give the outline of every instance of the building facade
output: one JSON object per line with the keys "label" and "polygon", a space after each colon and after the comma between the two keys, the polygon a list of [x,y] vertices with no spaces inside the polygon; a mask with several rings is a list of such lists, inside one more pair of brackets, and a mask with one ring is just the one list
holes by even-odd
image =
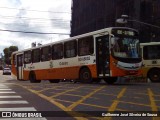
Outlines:
{"label": "building facade", "polygon": [[134,22],[129,22],[125,25],[115,23],[116,19],[120,18],[122,14],[128,15],[129,19],[136,20],[160,26],[160,0],[72,0],[72,10],[71,31],[71,35],[69,36],[74,36],[85,33],[101,29],[108,27],[123,26],[131,27],[139,30],[141,36],[140,37],[142,42],[153,41],[158,41],[159,34],[157,33],[160,33],[160,29],[142,24]]}

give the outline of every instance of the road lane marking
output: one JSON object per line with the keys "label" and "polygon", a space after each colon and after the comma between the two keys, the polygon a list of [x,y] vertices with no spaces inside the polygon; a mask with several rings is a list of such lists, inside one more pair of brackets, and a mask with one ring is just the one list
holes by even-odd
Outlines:
{"label": "road lane marking", "polygon": [[48,101],[59,108],[67,113],[74,118],[78,120],[89,120],[87,118],[83,117],[76,117],[78,113],[79,115],[79,113],[73,111],[72,113],[68,111],[70,110],[69,109],[65,107],[65,106],[58,102],[55,102],[57,101],[53,98],[46,96],[43,94],[31,89],[29,89],[26,87],[22,85],[18,84],[16,84],[16,85],[21,87],[35,94],[44,99]]}
{"label": "road lane marking", "polygon": [[[151,105],[149,106],[153,109],[151,110],[156,112],[157,110],[158,112],[158,107],[157,106],[154,98],[154,94],[150,88],[148,88],[148,92],[149,98]],[[160,117],[152,117],[153,120],[160,120]]]}
{"label": "road lane marking", "polygon": [[[10,91],[13,89],[7,89],[9,88],[5,85],[1,84],[0,87],[0,94],[1,92],[0,97],[0,106],[3,105],[5,105],[5,107],[8,106],[7,108],[2,107],[1,106],[0,111],[38,111],[33,107],[25,107],[29,105],[29,102],[25,100],[23,100],[22,101],[22,96],[16,95],[11,94],[13,95],[6,95],[11,93],[17,93],[13,91]],[[25,120],[35,120],[35,118],[31,119],[33,118],[24,118],[22,119]],[[10,109],[10,105],[22,105],[19,107],[11,107]],[[44,117],[40,118],[36,118],[36,119],[41,120],[48,120]],[[11,98],[20,98],[21,100],[11,100]],[[14,120],[21,120],[22,118],[11,118]],[[7,100],[4,101],[4,99],[2,102],[1,98],[5,98],[9,99],[9,101]],[[7,120],[9,119],[5,119],[1,118],[1,120]],[[3,95],[4,93],[5,95]]]}
{"label": "road lane marking", "polygon": [[[81,103],[79,104],[84,105],[94,107],[100,108],[104,109],[109,108],[109,107],[97,105],[93,104],[85,103]],[[63,100],[59,99],[55,99],[56,101],[60,101],[70,103],[75,103],[72,101]],[[120,108],[116,109],[119,111],[128,111],[130,110],[118,109]]]}
{"label": "road lane marking", "polygon": [[6,86],[0,86],[0,88],[9,88]]}
{"label": "road lane marking", "polygon": [[22,108],[18,107],[13,107],[15,108],[0,108],[0,111],[38,111],[33,107],[20,107]]}
{"label": "road lane marking", "polygon": [[[143,106],[150,107],[150,105],[146,104],[137,103],[124,101],[119,101],[120,103],[124,103],[136,105]],[[143,101],[142,100],[142,102],[143,102]]]}
{"label": "road lane marking", "polygon": [[6,85],[2,84],[0,84],[0,87],[6,87]]}
{"label": "road lane marking", "polygon": [[[118,100],[122,97],[123,97],[124,94],[126,90],[126,88],[123,88],[119,93],[117,96],[117,100],[114,100],[114,101],[107,111],[109,112],[113,112],[117,109],[116,108],[120,101]],[[101,120],[111,120],[111,117],[105,117]]]}
{"label": "road lane marking", "polygon": [[151,89],[149,87],[148,89],[148,93],[151,105],[150,105],[152,109],[152,111],[158,111],[158,109],[156,105],[154,97],[153,98],[154,95]]}
{"label": "road lane marking", "polygon": [[76,102],[75,102],[67,108],[69,109],[70,110],[71,110],[77,106],[77,105],[81,103],[88,98],[92,96],[92,95],[106,87],[107,86],[103,86],[97,89],[85,96],[81,99]]}
{"label": "road lane marking", "polygon": [[126,88],[123,88],[117,96],[117,98],[118,100],[114,100],[114,101],[110,107],[109,107],[108,111],[115,111],[116,108],[119,102],[119,99],[123,96],[126,90]]}
{"label": "road lane marking", "polygon": [[118,99],[122,97],[124,94],[126,90],[126,88],[123,88],[120,93],[119,93],[117,97]]}
{"label": "road lane marking", "polygon": [[23,98],[20,96],[0,96],[0,98]]}
{"label": "road lane marking", "polygon": [[[43,88],[42,90],[36,91],[40,93],[41,92],[47,91],[48,90],[53,89],[52,87],[50,88]],[[58,85],[60,86],[54,86],[54,90],[56,88],[61,87],[63,86]],[[61,90],[66,90],[64,89],[59,89]],[[68,85],[63,85],[66,86]],[[57,89],[57,90],[58,90],[58,89]]]}
{"label": "road lane marking", "polygon": [[0,87],[0,91],[8,90],[9,91],[13,89],[1,88]]}
{"label": "road lane marking", "polygon": [[[65,95],[78,97],[84,97],[84,95],[71,94],[67,94],[69,93],[65,94]],[[98,99],[100,98],[93,97],[89,97],[92,99]]]}
{"label": "road lane marking", "polygon": [[15,101],[0,101],[0,104],[28,104],[28,102],[23,100],[17,101],[19,100]]}
{"label": "road lane marking", "polygon": [[0,92],[1,93],[17,93],[13,91],[3,91],[5,92]]}
{"label": "road lane marking", "polygon": [[77,87],[73,89],[67,90],[63,92],[61,92],[55,95],[49,97],[52,98],[53,98],[64,94],[69,92],[74,91],[82,87],[83,87],[85,86],[80,86],[78,87]]}

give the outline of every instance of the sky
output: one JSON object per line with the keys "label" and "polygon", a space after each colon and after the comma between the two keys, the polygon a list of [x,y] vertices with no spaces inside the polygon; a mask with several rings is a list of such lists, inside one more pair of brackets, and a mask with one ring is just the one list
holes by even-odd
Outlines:
{"label": "sky", "polygon": [[[38,43],[45,44],[56,41],[64,39],[69,37],[70,31],[71,9],[71,0],[0,0],[0,53],[4,54],[3,52],[4,48],[11,46],[18,46],[19,50],[21,50],[26,49],[31,47],[31,43],[36,42],[38,45]],[[35,33],[40,33],[38,34]]]}

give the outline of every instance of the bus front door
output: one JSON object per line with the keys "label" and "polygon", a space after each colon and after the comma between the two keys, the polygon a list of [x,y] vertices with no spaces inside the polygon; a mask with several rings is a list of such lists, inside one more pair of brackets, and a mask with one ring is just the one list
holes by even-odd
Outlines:
{"label": "bus front door", "polygon": [[19,80],[23,80],[23,54],[19,54],[21,55],[17,55],[17,79]]}
{"label": "bus front door", "polygon": [[110,72],[109,63],[110,62],[109,59],[109,35],[106,35],[102,36],[96,37],[96,55],[97,71],[98,77],[104,77],[109,76]]}

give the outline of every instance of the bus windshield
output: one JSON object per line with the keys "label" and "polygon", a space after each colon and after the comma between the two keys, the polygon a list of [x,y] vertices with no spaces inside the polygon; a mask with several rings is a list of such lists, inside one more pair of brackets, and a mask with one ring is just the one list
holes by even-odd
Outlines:
{"label": "bus windshield", "polygon": [[112,52],[115,57],[126,58],[139,58],[139,40],[137,38],[131,37],[119,37],[116,36],[111,38],[111,42]]}

